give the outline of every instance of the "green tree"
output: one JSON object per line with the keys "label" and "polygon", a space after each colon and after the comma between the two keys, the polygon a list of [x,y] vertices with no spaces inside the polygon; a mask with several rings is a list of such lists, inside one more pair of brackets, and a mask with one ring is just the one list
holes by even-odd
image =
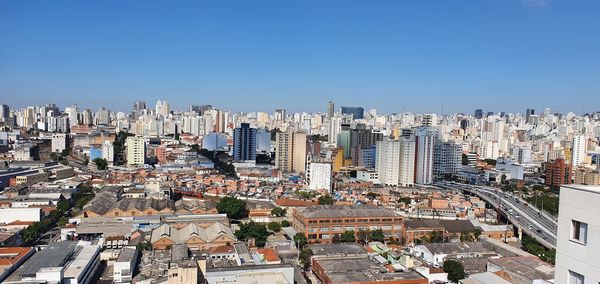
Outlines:
{"label": "green tree", "polygon": [[281,227],[289,227],[291,225],[289,221],[285,220],[282,220],[281,223]]}
{"label": "green tree", "polygon": [[56,208],[56,210],[62,214],[70,209],[70,205],[69,202],[63,199],[62,199],[58,201]]}
{"label": "green tree", "polygon": [[264,247],[266,243],[267,238],[269,234],[265,225],[263,224],[258,224],[252,221],[246,224],[242,223],[240,225],[240,229],[235,232],[236,238],[243,240],[247,240],[254,237],[256,246],[260,247]]}
{"label": "green tree", "polygon": [[293,238],[293,239],[295,243],[298,248],[302,248],[306,243],[307,245],[307,240],[306,236],[302,233],[296,233]]}
{"label": "green tree", "polygon": [[340,239],[341,242],[354,242],[356,241],[355,232],[350,230],[348,230],[341,234]]}
{"label": "green tree", "polygon": [[299,259],[300,263],[301,263],[304,270],[307,271],[310,266],[310,261],[313,254],[313,251],[309,248],[303,248],[300,252]]}
{"label": "green tree", "polygon": [[106,159],[100,158],[96,158],[92,161],[96,164],[96,167],[100,170],[106,170],[108,166],[108,163]]}
{"label": "green tree", "polygon": [[278,217],[282,217],[286,215],[287,211],[287,210],[280,207],[276,207],[272,209],[271,214],[274,216]]}
{"label": "green tree", "polygon": [[242,219],[248,216],[248,212],[246,208],[246,202],[233,197],[224,197],[218,202],[216,207],[218,211],[218,213],[223,214],[227,214],[228,218],[235,219]]}
{"label": "green tree", "polygon": [[318,204],[323,205],[331,205],[335,202],[334,201],[331,195],[327,194],[328,195],[320,196],[318,199]]}
{"label": "green tree", "polygon": [[370,238],[373,241],[378,241],[383,242],[385,238],[383,231],[380,229],[375,230],[371,231]]}
{"label": "green tree", "polygon": [[268,229],[274,232],[278,232],[281,231],[281,224],[278,222],[273,221],[269,223],[268,224]]}
{"label": "green tree", "polygon": [[429,233],[426,237],[426,241],[430,243],[439,243],[443,242],[443,234],[441,231],[437,231],[437,230]]}
{"label": "green tree", "polygon": [[142,241],[137,244],[137,249],[140,251],[148,251],[152,249],[152,246],[150,242],[146,241]]}
{"label": "green tree", "polygon": [[459,280],[464,279],[464,274],[465,276],[463,265],[459,262],[455,260],[449,259],[451,260],[446,260],[443,265],[444,272],[448,273],[448,280],[457,284]]}
{"label": "green tree", "polygon": [[473,231],[473,235],[475,240],[479,240],[480,235],[481,237],[482,231],[480,228],[477,228]]}
{"label": "green tree", "polygon": [[462,165],[468,165],[468,157],[467,155],[463,153],[462,156]]}
{"label": "green tree", "polygon": [[502,174],[501,179],[501,184],[507,184],[507,179],[506,174]]}

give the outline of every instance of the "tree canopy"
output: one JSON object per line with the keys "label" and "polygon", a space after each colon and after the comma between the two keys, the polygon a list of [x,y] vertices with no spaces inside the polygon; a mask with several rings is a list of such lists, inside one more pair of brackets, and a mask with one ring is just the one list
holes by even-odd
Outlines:
{"label": "tree canopy", "polygon": [[240,223],[240,229],[235,232],[236,238],[243,240],[247,240],[254,237],[256,246],[260,247],[264,247],[266,243],[267,238],[269,234],[265,225],[256,223],[252,221],[246,224]]}
{"label": "tree canopy", "polygon": [[221,214],[227,214],[228,218],[235,219],[242,219],[248,216],[248,212],[246,208],[246,202],[233,197],[224,197],[218,202],[216,207],[218,212]]}
{"label": "tree canopy", "polygon": [[294,241],[297,247],[301,248],[307,243],[307,239],[305,235],[302,233],[296,233],[293,238]]}
{"label": "tree canopy", "polygon": [[348,230],[341,234],[340,239],[341,242],[354,242],[356,241],[355,232],[350,230]]}
{"label": "tree canopy", "polygon": [[276,207],[272,209],[271,214],[274,216],[278,217],[282,217],[286,215],[287,211],[287,210],[280,207]]}
{"label": "tree canopy", "polygon": [[321,205],[331,205],[335,202],[334,201],[331,195],[323,195],[325,196],[320,196],[318,199],[318,204]]}
{"label": "tree canopy", "polygon": [[451,260],[446,260],[443,265],[444,272],[448,273],[448,280],[449,280],[457,284],[459,280],[464,279],[464,269],[463,265],[459,262],[455,260],[449,259]]}
{"label": "tree canopy", "polygon": [[108,166],[108,163],[106,159],[100,158],[95,158],[93,161],[98,169],[101,170],[106,170]]}

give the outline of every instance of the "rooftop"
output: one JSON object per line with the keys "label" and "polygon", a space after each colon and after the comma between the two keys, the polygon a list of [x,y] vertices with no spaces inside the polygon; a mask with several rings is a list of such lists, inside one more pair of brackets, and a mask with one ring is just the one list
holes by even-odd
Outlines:
{"label": "rooftop", "polygon": [[364,217],[398,217],[398,215],[392,211],[381,207],[366,205],[353,205],[349,206],[333,205],[314,205],[301,209],[300,212],[307,218],[341,218]]}
{"label": "rooftop", "polygon": [[502,268],[502,270],[518,275],[531,280],[538,279],[554,279],[554,267],[549,264],[542,261],[536,257],[505,257],[503,258],[491,258],[487,261],[496,265]]}

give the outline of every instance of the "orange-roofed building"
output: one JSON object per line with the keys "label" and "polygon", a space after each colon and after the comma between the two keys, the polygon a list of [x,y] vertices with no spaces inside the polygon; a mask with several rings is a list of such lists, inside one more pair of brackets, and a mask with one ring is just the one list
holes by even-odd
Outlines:
{"label": "orange-roofed building", "polygon": [[274,249],[268,248],[259,248],[257,251],[258,255],[259,254],[263,257],[265,264],[281,264],[281,260],[279,256]]}
{"label": "orange-roofed building", "polygon": [[4,281],[7,277],[15,271],[15,270],[35,253],[34,249],[30,247],[0,247],[0,282]]}

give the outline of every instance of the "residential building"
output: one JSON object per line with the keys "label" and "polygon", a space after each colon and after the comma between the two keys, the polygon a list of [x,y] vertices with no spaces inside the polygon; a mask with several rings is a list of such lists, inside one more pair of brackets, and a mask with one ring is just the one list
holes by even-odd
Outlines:
{"label": "residential building", "polygon": [[546,185],[551,186],[559,186],[565,184],[571,184],[572,182],[571,173],[572,175],[572,164],[566,163],[564,159],[560,158],[550,162],[545,163],[546,169],[546,174],[545,181]]}
{"label": "residential building", "polygon": [[561,187],[560,191],[558,225],[556,259],[556,264],[555,283],[579,284],[594,283],[600,282],[600,263],[596,261],[600,251],[600,210],[598,206],[600,203],[600,186],[566,185]]}
{"label": "residential building", "polygon": [[437,142],[434,146],[433,169],[433,176],[438,179],[450,177],[456,175],[460,172],[462,165],[462,146],[459,144],[451,142]]}
{"label": "residential building", "polygon": [[54,133],[52,134],[51,143],[51,148],[52,152],[61,152],[66,149],[68,148],[68,139],[67,134],[61,133]]}
{"label": "residential building", "polygon": [[431,184],[433,181],[433,166],[434,146],[437,140],[438,136],[437,128],[425,126],[418,128],[415,135],[416,143],[416,158],[415,183],[420,184]]}
{"label": "residential building", "polygon": [[587,139],[585,135],[574,135],[572,145],[572,157],[571,162],[572,160],[572,166],[577,166],[581,165],[585,162],[585,158],[587,154]]}
{"label": "residential building", "polygon": [[145,162],[145,155],[146,147],[144,138],[140,137],[129,137],[126,139],[127,157],[127,165],[143,165]]}
{"label": "residential building", "polygon": [[592,169],[585,167],[579,167],[575,169],[574,168],[573,182],[574,184],[591,185],[600,185],[600,171],[596,169]]}
{"label": "residential building", "polygon": [[276,143],[275,166],[284,172],[294,172],[299,174],[305,172],[306,162],[306,133],[288,131],[283,133],[277,133],[276,138]]}
{"label": "residential building", "polygon": [[331,162],[325,160],[319,159],[312,160],[309,156],[308,160],[308,164],[306,174],[307,181],[309,189],[314,190],[326,190],[327,192],[331,192],[332,184],[332,166]]}

